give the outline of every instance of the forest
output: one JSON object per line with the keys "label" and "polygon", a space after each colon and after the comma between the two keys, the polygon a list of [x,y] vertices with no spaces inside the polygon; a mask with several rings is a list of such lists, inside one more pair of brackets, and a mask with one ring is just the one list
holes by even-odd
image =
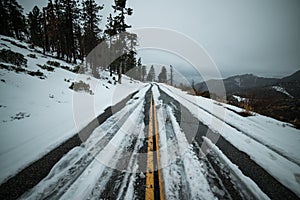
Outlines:
{"label": "forest", "polygon": [[[156,78],[153,66],[147,75],[146,66],[142,65],[141,58],[137,58],[136,48],[137,44],[137,34],[126,32],[131,26],[126,23],[126,17],[133,14],[133,9],[126,6],[126,0],[114,0],[112,7],[113,12],[109,14],[105,22],[101,13],[105,5],[99,5],[93,0],[49,0],[47,6],[40,8],[36,5],[28,14],[24,15],[22,6],[15,0],[0,0],[0,23],[2,27],[0,30],[0,34],[18,39],[22,41],[29,42],[33,48],[40,47],[43,54],[52,55],[56,58],[64,60],[70,63],[82,63],[86,61],[84,67],[84,73],[90,72],[94,77],[99,78],[99,70],[110,68],[110,74],[118,73],[118,82],[121,83],[121,76],[128,72],[133,78],[143,81],[152,81]],[[101,50],[97,52],[97,55],[87,56],[99,44],[105,48],[104,52]],[[167,82],[166,69],[163,68],[158,79],[162,82]],[[117,55],[114,59],[110,58],[110,54]],[[100,29],[100,24],[104,25],[104,30]]]}

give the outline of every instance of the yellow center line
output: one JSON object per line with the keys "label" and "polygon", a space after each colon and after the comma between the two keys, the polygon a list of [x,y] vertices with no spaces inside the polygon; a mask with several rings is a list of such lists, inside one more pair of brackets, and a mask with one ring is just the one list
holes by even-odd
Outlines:
{"label": "yellow center line", "polygon": [[153,121],[152,104],[152,94],[151,96],[150,106],[149,117],[149,121],[148,140],[148,152],[147,159],[146,178],[146,184],[145,199],[154,200],[154,172],[153,153],[153,139],[152,135],[153,131],[152,125]]}
{"label": "yellow center line", "polygon": [[[164,195],[161,170],[160,155],[159,148],[159,144],[158,125],[156,111],[155,104],[154,106],[152,95],[151,96],[150,106],[149,119],[148,142],[148,153],[147,158],[146,179],[146,184],[145,199],[154,200],[155,198],[154,177],[155,179],[154,172],[154,167],[153,156],[154,142],[157,144],[156,145],[156,155],[158,174],[159,190],[159,198],[163,200],[165,199]],[[154,141],[153,140],[153,131],[154,131],[155,137],[155,141]],[[153,124],[154,126],[154,130],[153,129]]]}
{"label": "yellow center line", "polygon": [[157,119],[156,108],[154,104],[154,120],[155,124],[156,146],[157,157],[158,173],[159,182],[160,194],[160,200],[164,200],[165,199],[164,194],[162,179],[161,168],[162,170],[160,159],[159,139],[158,128],[158,123]]}

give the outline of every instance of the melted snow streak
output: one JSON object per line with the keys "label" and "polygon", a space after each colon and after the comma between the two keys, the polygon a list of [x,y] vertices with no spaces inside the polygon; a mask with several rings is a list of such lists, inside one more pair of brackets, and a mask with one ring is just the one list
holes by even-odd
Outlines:
{"label": "melted snow streak", "polygon": [[[143,131],[143,106],[144,102],[143,98],[133,98],[123,109],[111,117],[96,129],[94,131],[87,141],[80,146],[73,149],[60,160],[53,168],[46,178],[43,180],[31,190],[23,195],[20,199],[44,199],[48,198],[55,199],[97,199],[105,187],[112,173],[112,168],[122,159],[123,155],[131,145],[133,140]],[[134,196],[129,192],[130,188],[125,191],[127,196]],[[137,95],[144,96],[146,88]],[[130,179],[130,186],[135,178],[129,177],[126,179]],[[137,142],[135,148],[139,147],[141,143]],[[134,165],[134,161],[131,160],[130,164]]]}
{"label": "melted snow streak", "polygon": [[[251,198],[269,200],[270,198],[262,191],[261,190],[253,180],[243,174],[237,165],[233,164],[223,153],[216,145],[211,142],[211,140],[206,137],[203,137],[203,138],[205,142],[210,148],[213,152],[215,152],[218,157],[224,162],[222,163],[226,163],[226,167],[227,165],[231,171],[232,174],[240,180],[234,180],[237,182],[241,182],[242,186],[243,184],[242,188],[239,189],[241,190],[245,190],[245,188],[251,192],[251,195],[253,195],[253,197],[247,196],[243,198]],[[244,194],[247,194],[247,191],[243,191]]]}
{"label": "melted snow streak", "polygon": [[195,154],[185,135],[177,122],[171,107],[164,105],[158,100],[159,94],[157,87],[152,88],[154,96],[154,99],[158,108],[157,110],[157,114],[159,126],[160,150],[164,187],[166,199],[216,199],[210,188],[205,175],[204,169],[201,162]]}
{"label": "melted snow streak", "polygon": [[202,165],[197,157],[193,151],[192,147],[189,144],[185,136],[176,120],[171,107],[167,106],[167,113],[172,125],[176,140],[177,140],[177,155],[181,160],[181,162],[185,179],[185,183],[183,183],[186,188],[188,188],[189,193],[188,194],[188,199],[214,199],[214,196],[205,177],[204,173],[205,173]]}

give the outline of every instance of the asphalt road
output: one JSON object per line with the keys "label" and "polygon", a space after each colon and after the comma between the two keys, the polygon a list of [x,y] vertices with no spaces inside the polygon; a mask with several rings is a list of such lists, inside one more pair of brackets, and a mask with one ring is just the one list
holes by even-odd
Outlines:
{"label": "asphalt road", "polygon": [[[163,91],[159,86],[154,84],[142,95],[137,92],[130,95],[120,103],[107,109],[79,133],[29,166],[0,186],[0,199],[15,199],[20,197],[24,199],[66,199],[78,195],[87,199],[192,199],[214,197],[221,199],[256,199],[258,195],[252,192],[247,185],[224,161],[217,152],[209,149],[204,138],[214,141],[216,145],[231,162],[239,167],[243,174],[255,182],[262,192],[272,199],[299,199],[296,195],[284,186],[251,159],[247,154],[240,151],[221,136],[213,132],[205,125],[193,116],[186,107]],[[207,184],[207,192],[193,181],[200,180],[197,174],[201,174],[204,178],[203,182]],[[153,87],[161,94],[158,99],[154,98]],[[182,140],[187,141],[188,147],[182,151]],[[97,130],[105,130],[105,134],[99,131],[96,135]],[[190,155],[192,164],[187,162]],[[201,169],[196,169],[192,166],[200,166]],[[160,121],[163,115],[165,120]],[[179,126],[182,136],[178,131]],[[163,163],[169,164],[163,167]]]}

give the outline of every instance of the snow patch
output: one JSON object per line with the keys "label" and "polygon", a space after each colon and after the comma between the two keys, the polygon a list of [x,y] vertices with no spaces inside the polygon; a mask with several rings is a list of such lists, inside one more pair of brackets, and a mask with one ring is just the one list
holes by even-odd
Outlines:
{"label": "snow patch", "polygon": [[284,88],[277,86],[272,86],[272,89],[276,90],[276,91],[284,94],[291,98],[295,98],[287,92]]}
{"label": "snow patch", "polygon": [[247,100],[246,98],[242,98],[242,97],[235,95],[231,95],[239,102],[243,102]]}

